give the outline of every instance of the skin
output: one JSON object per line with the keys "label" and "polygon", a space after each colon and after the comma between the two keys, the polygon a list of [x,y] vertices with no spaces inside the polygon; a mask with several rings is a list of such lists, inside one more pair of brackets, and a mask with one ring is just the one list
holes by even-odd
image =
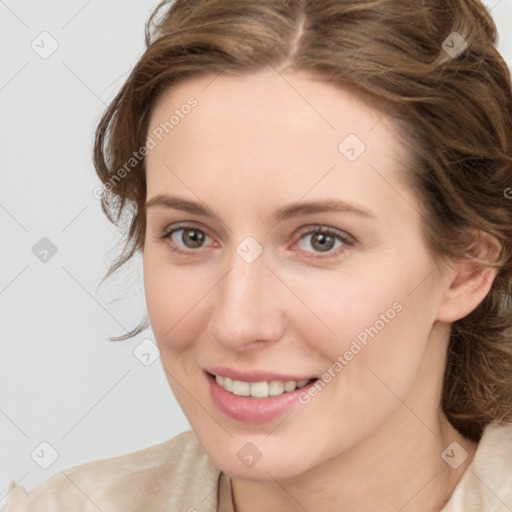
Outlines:
{"label": "skin", "polygon": [[[149,316],[168,381],[202,446],[214,463],[232,477],[234,501],[238,512],[267,511],[439,511],[473,458],[476,446],[459,436],[440,410],[441,386],[451,322],[470,313],[489,291],[494,274],[477,272],[467,262],[437,267],[420,230],[419,201],[399,174],[406,168],[407,156],[390,118],[350,93],[302,74],[269,70],[239,77],[229,75],[194,77],[166,91],[151,113],[150,132],[193,95],[199,103],[147,156],[147,200],[166,194],[206,205],[218,218],[155,205],[148,208],[144,258],[145,289]],[[205,366],[227,366],[246,371],[270,371],[320,377],[349,347],[358,334],[377,321],[396,302],[403,307],[307,405],[297,404],[289,415],[258,426],[227,418],[212,402],[203,376]],[[329,199],[343,200],[371,212],[371,218],[348,212],[327,211],[295,216],[276,223],[271,214],[286,205]],[[322,253],[313,239],[320,226],[350,237],[353,243],[336,242],[333,248]],[[337,148],[347,134],[356,134],[367,149],[352,163]],[[442,451],[455,440],[469,453],[464,463],[454,470],[441,458]],[[264,251],[253,263],[246,263],[235,250],[247,236],[252,236]],[[163,238],[182,221],[206,234],[203,246],[192,248],[183,230]],[[249,441],[263,454],[254,467],[245,467],[236,454]]]}

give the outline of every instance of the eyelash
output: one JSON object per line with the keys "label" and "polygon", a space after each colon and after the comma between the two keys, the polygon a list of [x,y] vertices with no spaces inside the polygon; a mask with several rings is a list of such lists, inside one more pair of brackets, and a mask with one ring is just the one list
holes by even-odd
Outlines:
{"label": "eyelash", "polygon": [[[337,256],[346,250],[346,246],[352,246],[357,242],[354,238],[346,234],[325,226],[318,225],[300,233],[297,241],[294,245],[298,244],[304,237],[318,233],[334,237],[337,240],[343,242],[342,246],[332,250],[326,251],[323,256],[321,252],[309,251],[305,251],[306,253],[315,254],[315,256],[304,256],[308,258],[322,259],[335,257]],[[185,229],[195,230],[204,233],[207,237],[212,238],[203,230],[193,225],[188,224],[178,225],[167,231],[160,238],[170,240],[173,234],[181,230],[187,230]],[[171,244],[170,249],[174,252],[185,255],[190,255],[198,251],[193,249],[185,250],[179,248]]]}

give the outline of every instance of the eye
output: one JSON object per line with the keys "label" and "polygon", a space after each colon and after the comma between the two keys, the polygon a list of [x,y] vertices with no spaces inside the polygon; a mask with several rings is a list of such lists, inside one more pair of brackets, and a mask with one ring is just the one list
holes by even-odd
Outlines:
{"label": "eye", "polygon": [[[299,248],[307,253],[320,255],[312,257],[333,257],[338,255],[346,249],[346,246],[354,245],[355,241],[351,236],[328,227],[318,226],[302,234],[297,244]],[[194,252],[195,249],[199,249],[211,243],[214,240],[203,230],[191,225],[181,225],[169,229],[161,238],[168,239],[171,243],[171,249],[176,252],[185,253]],[[320,256],[323,252],[327,256]]]}
{"label": "eye", "polygon": [[169,239],[173,246],[172,249],[178,252],[187,252],[190,250],[198,249],[204,246],[206,242],[212,241],[211,237],[207,235],[204,231],[196,227],[187,225],[181,226],[168,230],[162,238]]}
{"label": "eye", "polygon": [[[300,249],[310,253],[329,253],[327,257],[333,256],[337,255],[344,250],[345,246],[349,246],[354,244],[354,239],[350,236],[327,227],[318,226],[314,229],[309,231],[302,235],[298,243]],[[336,250],[342,248],[342,251]]]}

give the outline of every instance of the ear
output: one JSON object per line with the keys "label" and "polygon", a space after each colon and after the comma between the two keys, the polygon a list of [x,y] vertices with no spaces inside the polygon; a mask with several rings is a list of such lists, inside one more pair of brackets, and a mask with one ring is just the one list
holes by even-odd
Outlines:
{"label": "ear", "polygon": [[472,233],[474,237],[468,248],[465,259],[455,263],[451,263],[445,274],[446,288],[439,307],[437,320],[451,323],[468,315],[479,305],[488,293],[498,272],[497,269],[486,267],[486,265],[494,263],[498,260],[502,245],[492,235],[480,231]]}

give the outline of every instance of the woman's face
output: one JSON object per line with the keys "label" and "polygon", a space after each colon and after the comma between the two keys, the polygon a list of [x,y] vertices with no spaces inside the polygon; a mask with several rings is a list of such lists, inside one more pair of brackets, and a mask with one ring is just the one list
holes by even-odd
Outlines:
{"label": "woman's face", "polygon": [[[427,424],[437,409],[445,343],[432,335],[445,285],[421,235],[418,201],[398,176],[407,159],[388,117],[343,90],[302,75],[267,71],[241,77],[223,75],[189,79],[166,92],[154,109],[148,134],[153,140],[147,159],[147,231],[144,250],[145,287],[149,316],[168,381],[192,427],[209,456],[223,471],[251,480],[288,477],[306,471],[356,446],[396,420],[402,400],[414,405],[414,414]],[[226,377],[220,386],[210,374]]]}

